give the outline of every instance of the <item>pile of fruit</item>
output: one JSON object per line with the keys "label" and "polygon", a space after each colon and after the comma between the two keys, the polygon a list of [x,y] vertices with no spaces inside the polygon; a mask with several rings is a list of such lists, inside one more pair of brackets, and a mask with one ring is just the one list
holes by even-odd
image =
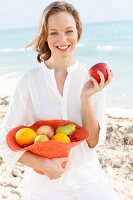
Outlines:
{"label": "pile of fruit", "polygon": [[16,132],[15,137],[16,142],[19,146],[24,147],[34,144],[36,144],[42,142],[51,140],[55,141],[68,143],[72,142],[76,142],[76,138],[75,138],[74,134],[76,130],[76,125],[72,124],[67,124],[69,125],[63,125],[58,127],[54,130],[55,129],[51,126],[47,125],[43,125],[39,127],[36,131],[29,127],[25,127],[20,129]]}

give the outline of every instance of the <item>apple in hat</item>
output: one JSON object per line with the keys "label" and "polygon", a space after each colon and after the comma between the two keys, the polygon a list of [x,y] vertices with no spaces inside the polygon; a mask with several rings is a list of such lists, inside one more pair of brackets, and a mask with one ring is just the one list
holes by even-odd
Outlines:
{"label": "apple in hat", "polygon": [[52,127],[48,125],[42,125],[44,126],[40,126],[37,130],[36,133],[39,135],[46,135],[49,139],[53,139],[52,138],[54,135],[54,131],[53,127]]}
{"label": "apple in hat", "polygon": [[36,136],[34,140],[34,144],[41,143],[39,142],[49,141],[49,138],[45,135],[39,135],[37,136]]}
{"label": "apple in hat", "polygon": [[101,81],[99,74],[97,72],[98,70],[102,72],[104,76],[106,82],[107,78],[108,80],[108,75],[107,71],[109,68],[107,64],[105,63],[98,63],[96,64],[89,69],[89,75],[90,75],[97,80],[98,83],[100,83],[100,79]]}

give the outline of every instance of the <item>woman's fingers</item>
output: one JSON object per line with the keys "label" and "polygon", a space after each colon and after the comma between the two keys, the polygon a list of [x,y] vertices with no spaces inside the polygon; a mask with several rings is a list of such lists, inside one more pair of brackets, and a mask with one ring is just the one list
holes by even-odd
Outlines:
{"label": "woman's fingers", "polygon": [[66,167],[68,166],[66,166],[68,162],[68,158],[66,157],[62,158],[56,158],[48,160],[50,161],[48,166],[46,170],[45,171],[46,174],[51,180],[54,179],[60,178],[62,175],[66,170]]}
{"label": "woman's fingers", "polygon": [[97,80],[91,76],[90,77],[90,78],[92,81],[94,85],[95,86],[99,85],[98,84]]}
{"label": "woman's fingers", "polygon": [[102,72],[98,70],[97,73],[99,74],[100,78],[100,82],[98,85],[96,78],[95,80],[92,76],[91,79],[96,87],[98,88],[99,85],[99,90],[100,90],[110,83],[112,81],[113,75],[112,71],[109,69],[107,70],[108,74],[108,78],[105,82],[105,80],[104,76]]}
{"label": "woman's fingers", "polygon": [[101,79],[99,84],[100,88],[103,88],[105,84],[105,80],[104,76],[102,72],[98,70],[97,73],[99,74],[100,78]]}
{"label": "woman's fingers", "polygon": [[92,81],[94,85],[93,84],[94,91],[100,91],[100,85],[97,81],[96,79],[91,76],[90,78]]}
{"label": "woman's fingers", "polygon": [[100,71],[98,69],[97,73],[99,74],[100,78],[100,84],[94,77],[90,76],[90,80],[87,82],[85,84],[82,90],[82,94],[81,95],[82,97],[87,96],[87,97],[92,95],[100,91],[107,85],[112,81],[113,74],[112,73],[109,69],[108,72],[108,80],[105,81],[104,74]]}
{"label": "woman's fingers", "polygon": [[57,169],[57,172],[62,173],[60,174],[64,173],[66,164],[68,163],[68,158],[66,157],[62,158],[57,158],[53,159],[53,166],[56,171]]}
{"label": "woman's fingers", "polygon": [[69,161],[66,161],[61,163],[62,168],[66,168],[66,166],[68,162]]}
{"label": "woman's fingers", "polygon": [[107,85],[112,81],[113,75],[112,71],[109,69],[107,70],[108,74],[108,78],[105,83],[105,87]]}
{"label": "woman's fingers", "polygon": [[56,172],[51,171],[45,174],[49,177],[48,178],[52,180],[60,178],[62,176],[61,172],[60,174]]}

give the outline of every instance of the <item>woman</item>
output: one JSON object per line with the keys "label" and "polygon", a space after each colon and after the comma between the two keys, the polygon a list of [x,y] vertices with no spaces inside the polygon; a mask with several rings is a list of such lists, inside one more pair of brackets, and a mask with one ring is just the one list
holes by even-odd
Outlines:
{"label": "woman", "polygon": [[[106,100],[105,90],[105,86],[111,82],[112,78],[112,73],[108,69],[108,80],[105,82],[103,74],[100,71],[96,72],[100,75],[101,81],[99,85],[93,77],[88,78],[88,69],[79,62],[75,60],[74,51],[77,44],[81,36],[82,27],[78,12],[73,6],[65,2],[56,1],[47,6],[43,12],[38,35],[29,46],[34,46],[38,52],[37,59],[41,64],[24,74],[19,81],[11,100],[9,108],[3,126],[3,142],[0,149],[2,157],[7,167],[7,170],[11,171],[17,161],[25,165],[25,170],[23,192],[23,200],[30,200],[58,199],[65,200],[98,200],[114,200],[113,192],[108,184],[105,180],[96,152],[96,146],[104,142],[106,134],[105,117],[105,104]],[[21,152],[16,153],[11,151],[7,146],[5,140],[7,132],[14,127],[21,124],[30,125],[41,119],[67,119],[82,125],[87,128],[90,134],[89,138],[84,142],[72,149],[69,158],[46,159],[33,154],[29,152]],[[46,176],[35,173],[32,169],[38,169],[45,172]],[[60,165],[64,162],[68,162],[65,169]]]}

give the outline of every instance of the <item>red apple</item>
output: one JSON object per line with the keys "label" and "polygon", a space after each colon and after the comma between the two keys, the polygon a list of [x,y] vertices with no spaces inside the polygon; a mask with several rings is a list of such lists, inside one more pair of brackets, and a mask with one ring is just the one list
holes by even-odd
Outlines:
{"label": "red apple", "polygon": [[101,80],[99,74],[97,72],[98,70],[102,72],[104,76],[105,80],[105,82],[108,78],[107,68],[108,69],[109,69],[108,65],[105,63],[98,63],[96,64],[89,69],[89,73],[92,77],[96,79],[99,84]]}
{"label": "red apple", "polygon": [[53,139],[52,138],[54,135],[54,131],[53,127],[52,127],[48,125],[42,125],[44,126],[40,126],[37,130],[36,133],[39,135],[46,135],[49,139]]}

